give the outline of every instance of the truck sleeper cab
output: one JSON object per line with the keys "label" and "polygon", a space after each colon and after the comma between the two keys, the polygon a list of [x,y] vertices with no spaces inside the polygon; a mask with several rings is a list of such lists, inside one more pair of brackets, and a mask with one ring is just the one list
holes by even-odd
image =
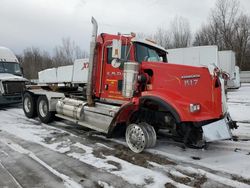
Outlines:
{"label": "truck sleeper cab", "polygon": [[22,77],[22,73],[20,65],[16,57],[13,52],[9,49],[4,47],[0,47],[0,105],[3,105],[17,103],[21,103],[22,101],[22,93],[25,89],[25,84],[28,80]]}
{"label": "truck sleeper cab", "polygon": [[[221,83],[216,72],[211,75],[207,67],[196,67],[172,64],[167,64],[167,53],[165,49],[148,40],[137,39],[135,36],[102,34],[97,37],[97,22],[92,18],[93,29],[89,62],[87,89],[85,98],[72,95],[62,89],[56,91],[41,89],[32,89],[32,87],[24,93],[24,99],[23,108],[27,117],[31,118],[38,115],[42,122],[47,123],[51,121],[54,115],[81,125],[104,133],[108,136],[112,136],[116,129],[121,129],[122,126],[126,127],[126,142],[131,150],[138,153],[149,147],[153,147],[156,143],[156,132],[160,129],[166,129],[173,135],[181,139],[186,145],[201,146],[200,143],[232,138],[230,128],[236,128],[228,113],[222,111]],[[203,94],[199,94],[202,90]]]}

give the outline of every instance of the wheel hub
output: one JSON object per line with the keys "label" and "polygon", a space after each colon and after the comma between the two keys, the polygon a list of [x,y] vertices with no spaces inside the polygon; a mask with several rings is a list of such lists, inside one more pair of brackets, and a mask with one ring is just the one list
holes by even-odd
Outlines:
{"label": "wheel hub", "polygon": [[130,149],[136,153],[140,153],[141,152],[146,148],[154,147],[156,142],[156,133],[153,127],[150,125],[146,123],[142,123],[138,124],[132,124],[127,127],[126,134],[126,141]]}
{"label": "wheel hub", "polygon": [[132,151],[136,152],[137,153],[141,152],[146,146],[146,139],[144,131],[138,126],[138,125],[134,124],[128,128],[126,135],[126,139],[128,144]]}

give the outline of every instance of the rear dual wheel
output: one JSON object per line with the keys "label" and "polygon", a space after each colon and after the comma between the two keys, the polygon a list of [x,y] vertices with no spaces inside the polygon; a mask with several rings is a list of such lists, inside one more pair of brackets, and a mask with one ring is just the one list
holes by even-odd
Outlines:
{"label": "rear dual wheel", "polygon": [[43,123],[47,123],[51,122],[54,118],[55,113],[50,111],[49,110],[49,104],[46,96],[39,96],[38,100],[37,101],[37,113],[39,118]]}
{"label": "rear dual wheel", "polygon": [[131,124],[127,127],[126,132],[126,141],[129,147],[133,152],[138,153],[142,152],[143,150],[147,148],[154,147],[156,143],[156,134],[155,130],[152,126],[148,124],[143,122],[144,123],[135,124]]}

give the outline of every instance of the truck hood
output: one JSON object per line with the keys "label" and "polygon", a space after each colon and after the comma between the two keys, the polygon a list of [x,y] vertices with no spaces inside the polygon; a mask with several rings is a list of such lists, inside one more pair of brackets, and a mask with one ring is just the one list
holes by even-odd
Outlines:
{"label": "truck hood", "polygon": [[[151,74],[152,74],[150,82],[151,85],[149,90],[143,93],[143,95],[151,95],[158,96],[172,106],[180,115],[182,121],[186,121],[199,122],[207,120],[216,119],[220,118],[223,114],[222,107],[221,84],[217,76],[212,76],[209,71],[208,67],[197,67],[185,65],[173,64],[157,62],[142,62],[142,69]],[[199,112],[195,113],[190,112],[190,105],[199,103],[200,107]]]}
{"label": "truck hood", "polygon": [[29,81],[27,79],[20,76],[18,76],[8,73],[0,73],[0,81]]}

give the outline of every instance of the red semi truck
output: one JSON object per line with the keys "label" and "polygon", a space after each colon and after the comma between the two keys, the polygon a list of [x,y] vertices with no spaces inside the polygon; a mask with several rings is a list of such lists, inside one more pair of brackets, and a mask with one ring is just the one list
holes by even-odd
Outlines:
{"label": "red semi truck", "polygon": [[26,116],[32,118],[38,115],[41,121],[45,123],[52,121],[54,116],[74,122],[78,124],[104,133],[108,136],[112,136],[114,130],[119,129],[126,128],[126,141],[130,149],[138,154],[146,148],[153,147],[156,143],[157,136],[156,132],[160,129],[167,129],[170,133],[176,137],[181,138],[186,145],[198,146],[202,143],[226,139],[231,139],[231,129],[236,128],[236,124],[231,119],[228,112],[224,110],[222,100],[223,91],[221,90],[220,75],[217,68],[211,71],[206,67],[196,67],[183,65],[171,64],[167,63],[167,51],[163,48],[151,41],[138,39],[134,34],[128,35],[114,35],[102,33],[97,37],[97,22],[92,17],[93,29],[92,38],[90,46],[90,54],[88,67],[84,64],[83,69],[88,69],[88,78],[86,83],[74,84],[65,84],[64,87],[53,87],[53,84],[42,85],[28,88],[23,95],[23,109]]}

